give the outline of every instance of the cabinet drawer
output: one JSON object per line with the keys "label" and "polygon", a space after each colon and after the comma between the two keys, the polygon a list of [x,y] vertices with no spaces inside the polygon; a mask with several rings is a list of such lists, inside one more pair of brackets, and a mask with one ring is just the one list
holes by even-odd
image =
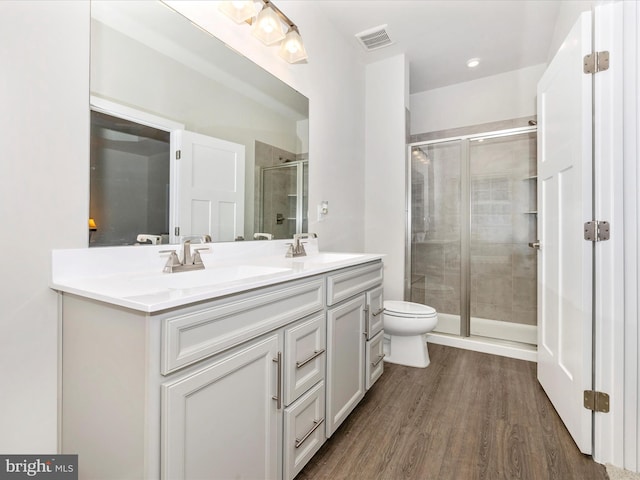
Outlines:
{"label": "cabinet drawer", "polygon": [[366,301],[368,308],[366,334],[367,332],[367,339],[371,339],[379,332],[383,330],[383,314],[384,310],[383,287],[379,286],[366,293]]}
{"label": "cabinet drawer", "polygon": [[324,379],[325,374],[326,348],[326,325],[324,311],[307,320],[285,329],[285,362],[284,366],[285,390],[284,399],[285,405],[289,405],[315,384]]}
{"label": "cabinet drawer", "polygon": [[366,382],[366,389],[368,390],[377,380],[383,373],[384,366],[383,339],[384,336],[381,330],[374,338],[366,342],[366,370],[365,374]]}
{"label": "cabinet drawer", "polygon": [[327,305],[333,305],[341,301],[370,289],[382,283],[383,279],[383,266],[382,262],[376,262],[343,270],[338,273],[328,275],[327,280]]}
{"label": "cabinet drawer", "polygon": [[324,382],[320,382],[291,406],[284,410],[284,480],[292,480],[319,449],[326,440],[324,424],[325,400],[325,391]]}
{"label": "cabinet drawer", "polygon": [[196,312],[164,319],[162,326],[161,374],[165,375],[227,349],[321,310],[324,305],[324,283],[322,277],[311,280],[296,282],[241,294],[214,302],[208,307]]}

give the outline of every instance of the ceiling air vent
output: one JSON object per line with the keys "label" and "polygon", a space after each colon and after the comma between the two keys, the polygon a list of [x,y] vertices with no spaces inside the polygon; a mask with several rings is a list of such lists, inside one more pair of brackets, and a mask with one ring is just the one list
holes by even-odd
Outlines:
{"label": "ceiling air vent", "polygon": [[375,27],[359,33],[355,35],[367,51],[370,51],[390,45],[393,43],[386,30],[387,25],[380,25],[382,26]]}

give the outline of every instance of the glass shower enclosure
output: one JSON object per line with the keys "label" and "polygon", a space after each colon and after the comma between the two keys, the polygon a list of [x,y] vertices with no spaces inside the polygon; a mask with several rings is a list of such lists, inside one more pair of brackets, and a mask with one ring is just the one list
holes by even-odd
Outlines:
{"label": "glass shower enclosure", "polygon": [[435,332],[466,337],[475,336],[533,345],[537,342],[536,316],[536,253],[528,244],[536,239],[537,218],[536,205],[536,127],[527,127],[416,143],[410,145],[410,195],[408,208],[407,265],[409,272],[404,297],[410,301],[432,306],[437,310],[439,319]]}
{"label": "glass shower enclosure", "polygon": [[308,160],[283,163],[283,164],[275,166],[261,168],[260,186],[261,196],[259,206],[259,231],[273,235],[273,239],[290,239],[294,234],[308,232]]}

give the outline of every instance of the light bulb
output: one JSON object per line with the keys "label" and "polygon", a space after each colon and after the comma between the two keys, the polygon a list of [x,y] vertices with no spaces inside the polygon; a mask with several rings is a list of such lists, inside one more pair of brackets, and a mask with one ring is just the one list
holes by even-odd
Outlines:
{"label": "light bulb", "polygon": [[302,39],[296,29],[292,29],[287,34],[284,40],[281,44],[279,55],[290,63],[294,63],[308,59],[307,54],[303,44]]}
{"label": "light bulb", "polygon": [[280,19],[275,11],[266,5],[260,12],[257,17],[251,33],[267,45],[273,44],[285,38],[285,33]]}

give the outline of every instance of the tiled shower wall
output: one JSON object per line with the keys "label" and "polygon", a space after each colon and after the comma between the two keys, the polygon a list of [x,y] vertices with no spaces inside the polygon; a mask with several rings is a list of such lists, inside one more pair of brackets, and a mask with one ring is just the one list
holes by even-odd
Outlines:
{"label": "tiled shower wall", "polygon": [[[527,245],[536,239],[536,134],[522,134],[516,136],[469,142],[471,215],[470,220],[471,317],[536,325],[536,252]],[[422,147],[423,155],[414,156],[412,170],[412,273],[411,300],[432,306],[439,312],[459,315],[461,298],[460,279],[461,246],[460,239],[460,201],[462,150],[459,141]]]}

